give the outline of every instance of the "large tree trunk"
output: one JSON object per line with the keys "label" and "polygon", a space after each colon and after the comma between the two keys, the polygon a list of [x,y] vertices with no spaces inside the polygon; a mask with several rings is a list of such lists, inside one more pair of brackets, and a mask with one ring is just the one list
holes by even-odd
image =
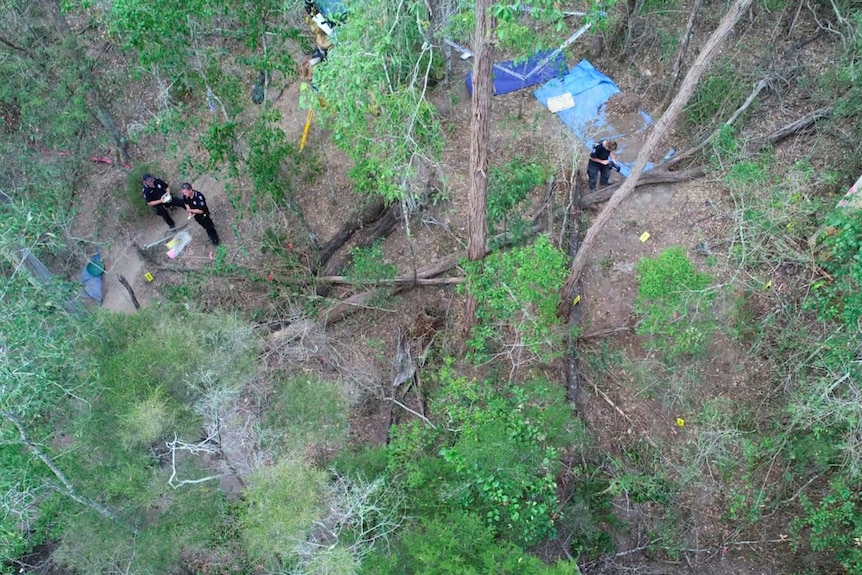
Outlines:
{"label": "large tree trunk", "polygon": [[633,192],[650,156],[658,147],[667,130],[672,126],[692,95],[697,84],[738,20],[749,7],[751,0],[735,0],[715,31],[706,43],[683,81],[679,91],[664,114],[656,124],[642,148],[629,177],[605,206],[587,232],[581,247],[572,264],[570,274],[562,291],[559,312],[563,316],[568,310],[568,306],[576,291],[577,284],[586,262],[586,258],[599,233],[603,230],[617,206]]}
{"label": "large tree trunk", "polygon": [[[468,235],[467,257],[472,261],[481,260],[485,255],[487,229],[486,202],[491,100],[493,96],[493,81],[492,72],[494,52],[492,35],[495,29],[495,19],[490,9],[491,0],[475,0],[476,22],[473,41],[473,48],[475,60],[473,76],[472,111],[470,130],[470,147]],[[476,310],[476,301],[472,294],[469,293],[465,311],[465,328],[469,333]]]}
{"label": "large tree trunk", "polygon": [[127,140],[123,137],[110,112],[96,80],[85,58],[77,37],[71,30],[66,19],[63,15],[58,0],[45,0],[45,6],[48,15],[51,19],[61,39],[66,45],[66,51],[71,62],[80,72],[85,91],[88,93],[90,110],[112,139],[115,144],[121,164],[128,165],[130,161],[127,150]]}

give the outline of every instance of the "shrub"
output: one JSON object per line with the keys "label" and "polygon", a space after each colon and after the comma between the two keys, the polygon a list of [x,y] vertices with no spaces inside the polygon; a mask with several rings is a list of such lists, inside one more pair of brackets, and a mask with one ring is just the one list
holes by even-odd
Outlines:
{"label": "shrub", "polygon": [[156,387],[143,398],[134,402],[129,409],[122,417],[122,424],[120,432],[123,444],[129,447],[140,447],[149,445],[170,431],[176,429],[173,408],[168,397],[161,387]]}
{"label": "shrub", "polygon": [[403,534],[401,539],[391,552],[382,550],[371,556],[363,564],[360,573],[371,575],[399,575],[411,573],[421,573],[425,575],[482,575],[492,573],[502,575],[562,575],[577,572],[577,566],[571,562],[561,562],[553,566],[546,565],[540,560],[527,554],[520,548],[512,543],[496,541],[492,530],[485,526],[481,518],[466,512],[454,512],[439,518],[423,520]]}
{"label": "shrub", "polygon": [[860,498],[859,492],[853,489],[841,478],[836,478],[830,484],[827,492],[818,505],[805,496],[799,496],[805,515],[794,520],[790,526],[798,539],[801,529],[808,528],[808,541],[814,551],[830,551],[840,563],[847,575],[862,575],[862,509],[859,504]]}
{"label": "shrub", "polygon": [[314,446],[327,450],[336,450],[346,443],[348,427],[347,415],[348,411],[347,401],[340,381],[329,381],[310,376],[299,375],[277,380],[271,401],[264,415],[265,428],[275,437],[275,446],[285,454],[299,454]]}
{"label": "shrub", "polygon": [[524,201],[530,192],[545,181],[548,177],[547,170],[538,164],[520,159],[514,159],[500,167],[495,166],[490,169],[487,193],[487,205],[488,227],[490,235],[496,233],[498,224],[502,224],[502,231],[510,231],[516,236],[523,236],[528,224],[519,215],[514,213],[516,207]]}
{"label": "shrub", "polygon": [[580,428],[573,421],[562,388],[541,380],[496,389],[493,382],[457,377],[450,364],[439,372],[440,389],[433,402],[432,410],[455,431],[447,434],[417,424],[397,428],[392,440],[390,469],[404,471],[404,487],[425,501],[424,510],[434,510],[433,497],[450,508],[458,508],[475,513],[496,533],[508,540],[528,547],[555,534],[557,473],[560,466],[558,450],[572,445]]}
{"label": "shrub", "polygon": [[[494,347],[504,344],[511,346],[513,356],[523,349],[529,355],[549,359],[559,353],[561,332],[557,327],[556,309],[560,289],[567,275],[566,256],[554,247],[546,236],[540,236],[533,245],[492,254],[480,262],[462,262],[467,275],[466,288],[477,300],[476,324],[467,343],[471,349],[470,356],[475,362],[487,361]],[[507,330],[514,327],[515,341],[507,340]]]}
{"label": "shrub", "polygon": [[255,560],[274,568],[279,566],[295,552],[296,548],[306,540],[313,523],[324,513],[323,502],[325,491],[326,475],[297,460],[288,460],[273,466],[260,468],[251,477],[250,484],[245,493],[245,508],[241,514],[242,534],[246,549]]}
{"label": "shrub", "polygon": [[397,265],[390,263],[385,263],[383,259],[382,248],[382,241],[377,241],[369,247],[365,248],[354,247],[350,249],[350,254],[352,258],[351,266],[346,273],[347,277],[356,280],[367,280],[371,281],[383,279],[391,279],[395,277],[397,273]]}
{"label": "shrub", "polygon": [[645,345],[663,352],[670,359],[686,354],[692,355],[702,352],[715,328],[714,318],[708,313],[714,294],[706,291],[712,280],[708,274],[697,271],[680,246],[664,250],[657,258],[642,258],[637,267],[638,294],[635,305],[635,312],[643,319],[637,329],[638,334],[651,336]]}

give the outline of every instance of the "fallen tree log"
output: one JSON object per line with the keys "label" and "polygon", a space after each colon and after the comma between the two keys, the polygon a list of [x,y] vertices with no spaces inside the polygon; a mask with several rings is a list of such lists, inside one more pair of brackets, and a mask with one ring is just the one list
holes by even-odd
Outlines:
{"label": "fallen tree log", "polygon": [[[455,267],[462,259],[466,258],[466,250],[462,250],[456,253],[408,274],[397,277],[393,281],[400,284],[388,290],[387,296],[392,296],[418,285],[417,281],[431,279]],[[378,288],[361,292],[352,296],[330,308],[321,312],[318,316],[318,321],[326,327],[341,320],[359,309],[368,307],[369,302],[378,292]]]}
{"label": "fallen tree log", "polygon": [[[659,165],[642,175],[634,185],[634,187],[642,187],[648,185],[675,183],[689,181],[703,177],[706,174],[704,168],[698,167],[683,171],[673,172],[663,168],[664,164]],[[591,208],[600,203],[606,201],[611,198],[616,191],[621,187],[622,183],[615,183],[600,190],[588,194],[582,197],[579,202],[579,206],[583,208]]]}
{"label": "fallen tree log", "polygon": [[[366,249],[370,247],[379,239],[387,237],[396,229],[401,213],[400,205],[394,203],[380,213],[369,232],[355,247],[362,249]],[[353,258],[351,253],[347,253],[338,258],[333,258],[323,267],[322,275],[331,276],[337,275],[349,266]],[[330,292],[330,285],[323,285],[317,287],[316,294],[322,297],[328,296]]]}
{"label": "fallen tree log", "polygon": [[126,278],[122,274],[118,274],[118,279],[119,281],[127,291],[130,297],[134,307],[138,311],[141,307],[139,302],[137,299],[132,287]]}
{"label": "fallen tree log", "polygon": [[832,112],[832,107],[825,107],[816,110],[780,128],[762,140],[755,140],[753,147],[756,151],[760,151],[769,146],[773,146],[790,136],[798,134],[806,130],[820,120],[830,116]]}
{"label": "fallen tree log", "polygon": [[442,278],[430,277],[426,278],[406,277],[387,279],[367,280],[351,278],[344,276],[322,276],[317,278],[317,281],[340,285],[373,286],[407,285],[414,284],[420,286],[447,285],[453,285],[463,283],[466,279],[462,277],[450,277]]}
{"label": "fallen tree log", "polygon": [[630,176],[614,194],[588,230],[579,251],[572,263],[569,276],[561,292],[561,301],[557,312],[564,317],[567,311],[568,301],[573,298],[588,255],[592,246],[615,210],[634,190],[651,154],[657,149],[660,141],[679,115],[691,97],[700,79],[741,16],[751,4],[751,0],[735,0],[716,29],[707,41],[681,84],[680,89],[667,110],[658,121],[643,146],[633,168]]}
{"label": "fallen tree log", "polygon": [[313,271],[316,271],[323,268],[336,252],[347,243],[356,231],[372,223],[380,217],[385,208],[385,204],[382,198],[377,198],[376,200],[365,203],[360,209],[359,213],[347,219],[336,234],[322,246],[318,255]]}
{"label": "fallen tree log", "polygon": [[686,55],[693,33],[695,22],[702,5],[702,0],[695,0],[690,12],[685,32],[681,36],[681,43],[678,45],[671,70],[670,78],[668,88],[662,101],[657,111],[664,112],[672,100],[680,76],[682,62]]}
{"label": "fallen tree log", "polygon": [[[580,385],[577,345],[576,330],[580,325],[581,319],[581,306],[571,304],[568,311],[567,332],[566,375],[567,391],[567,398],[572,406],[577,410]],[[575,182],[570,191],[568,243],[567,250],[569,257],[574,258],[579,248],[580,238],[580,230],[578,208],[580,197],[582,193],[580,171],[575,178]]]}
{"label": "fallen tree log", "polygon": [[[459,262],[467,257],[467,250],[461,250],[442,259],[395,278],[395,281],[403,283],[387,290],[386,297],[396,295],[420,284],[413,280],[423,279],[430,279],[442,274],[456,266]],[[361,309],[369,307],[369,302],[379,293],[379,289],[363,291],[339,302],[326,310],[321,311],[318,315],[318,321],[325,326],[334,324]],[[546,218],[536,218],[539,220],[532,226],[530,236],[535,235],[545,230]],[[491,239],[488,243],[489,245],[498,242],[501,248],[511,244],[511,240],[507,240],[507,233]],[[486,247],[486,255],[492,251],[490,248]]]}

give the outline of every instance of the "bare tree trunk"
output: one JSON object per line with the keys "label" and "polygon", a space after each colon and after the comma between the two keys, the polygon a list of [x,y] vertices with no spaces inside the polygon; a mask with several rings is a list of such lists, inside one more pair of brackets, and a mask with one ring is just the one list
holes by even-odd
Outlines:
{"label": "bare tree trunk", "polygon": [[686,55],[693,31],[695,20],[698,13],[702,5],[702,0],[696,0],[690,13],[686,29],[682,37],[682,41],[676,53],[670,76],[670,82],[665,96],[657,111],[662,112],[667,108],[676,92],[676,87],[680,74],[682,61]]}
{"label": "bare tree trunk", "polygon": [[585,265],[587,256],[598,235],[607,223],[617,206],[633,192],[640,176],[651,154],[655,151],[666,132],[673,124],[692,95],[697,84],[737,22],[750,5],[751,0],[735,0],[715,31],[706,43],[687,74],[678,92],[665,113],[656,124],[642,148],[629,177],[605,206],[587,232],[580,250],[572,263],[570,274],[561,293],[560,314],[566,314],[569,301],[574,296],[578,281]]}
{"label": "bare tree trunk", "polygon": [[[492,70],[494,53],[492,36],[496,23],[490,8],[491,0],[475,0],[476,22],[473,43],[475,62],[473,75],[472,116],[470,130],[470,177],[468,227],[468,238],[467,257],[472,261],[482,260],[485,255],[487,229],[486,202],[488,162],[488,146],[490,134],[490,120],[491,100],[493,96],[493,83]],[[465,311],[465,330],[469,333],[476,310],[476,302],[473,294],[469,294]]]}
{"label": "bare tree trunk", "polygon": [[51,19],[62,41],[66,43],[66,50],[70,59],[80,72],[85,90],[89,93],[90,109],[93,114],[113,140],[122,164],[127,165],[130,161],[127,150],[127,141],[120,132],[107,106],[98,84],[84,56],[77,38],[70,28],[67,21],[63,15],[58,0],[46,0],[45,4],[47,12]]}

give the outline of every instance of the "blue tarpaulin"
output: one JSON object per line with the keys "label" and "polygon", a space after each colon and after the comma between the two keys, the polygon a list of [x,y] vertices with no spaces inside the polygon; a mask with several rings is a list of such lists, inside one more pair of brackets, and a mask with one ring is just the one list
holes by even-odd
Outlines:
{"label": "blue tarpaulin", "polygon": [[535,97],[547,108],[549,99],[567,93],[571,94],[575,103],[574,107],[555,113],[590,150],[597,141],[614,138],[621,148],[615,153],[622,167],[621,173],[627,177],[639,151],[643,132],[653,122],[649,115],[642,111],[615,120],[616,125],[609,122],[605,114],[604,104],[620,90],[610,78],[595,68],[588,60],[583,60],[564,76],[549,81],[534,92]]}
{"label": "blue tarpaulin", "polygon": [[[508,61],[494,64],[493,75],[494,95],[504,94],[538,84],[565,74],[568,70],[566,59],[560,50],[538,52],[525,61]],[[465,81],[468,90],[472,95],[472,71],[467,73]]]}
{"label": "blue tarpaulin", "polygon": [[101,259],[98,250],[82,270],[81,277],[81,282],[83,286],[83,292],[85,296],[95,301],[98,305],[102,305],[103,301],[103,284],[104,264]]}

